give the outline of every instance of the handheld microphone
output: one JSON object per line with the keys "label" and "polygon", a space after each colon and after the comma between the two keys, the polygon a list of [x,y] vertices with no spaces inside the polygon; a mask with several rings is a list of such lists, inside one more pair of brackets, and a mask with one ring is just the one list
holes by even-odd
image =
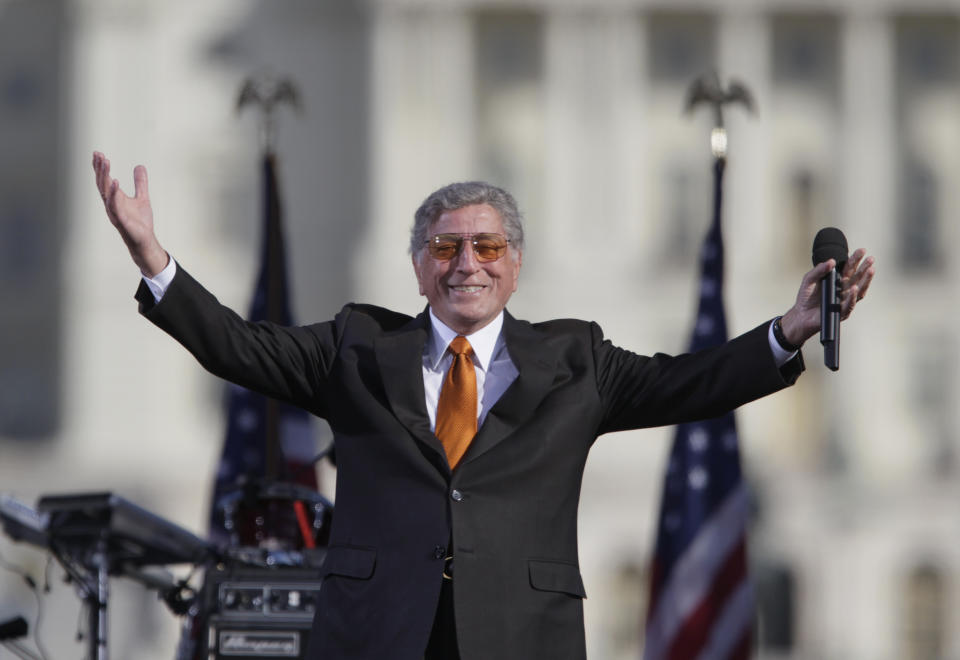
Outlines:
{"label": "handheld microphone", "polygon": [[26,636],[28,631],[28,625],[26,620],[22,616],[18,616],[0,623],[0,641],[12,640]]}
{"label": "handheld microphone", "polygon": [[848,246],[844,234],[838,228],[828,227],[820,230],[815,236],[812,253],[812,259],[815,266],[830,259],[835,260],[836,264],[821,281],[821,326],[820,341],[824,348],[824,364],[833,371],[839,370],[840,311],[841,307],[838,298],[840,281],[839,276],[848,258]]}

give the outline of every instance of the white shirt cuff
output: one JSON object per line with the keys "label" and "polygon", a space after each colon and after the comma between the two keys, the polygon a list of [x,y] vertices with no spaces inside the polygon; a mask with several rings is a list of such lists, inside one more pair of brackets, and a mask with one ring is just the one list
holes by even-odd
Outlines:
{"label": "white shirt cuff", "polygon": [[782,366],[791,360],[797,353],[797,351],[788,351],[783,348],[776,339],[773,332],[773,322],[771,322],[768,329],[768,341],[776,363],[778,367]]}
{"label": "white shirt cuff", "polygon": [[176,273],[176,261],[171,257],[167,266],[160,272],[151,278],[142,275],[144,281],[153,295],[155,302],[159,302],[165,293]]}

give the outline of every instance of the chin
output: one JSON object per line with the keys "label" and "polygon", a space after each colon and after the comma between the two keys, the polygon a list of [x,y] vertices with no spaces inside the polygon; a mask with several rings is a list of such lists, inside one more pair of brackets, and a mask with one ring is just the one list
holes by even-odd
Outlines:
{"label": "chin", "polygon": [[485,319],[488,321],[484,315],[474,315],[456,314],[451,319],[455,325],[451,325],[451,328],[460,332],[459,328],[467,328],[469,329],[465,334],[470,334],[476,331],[483,325],[485,325]]}

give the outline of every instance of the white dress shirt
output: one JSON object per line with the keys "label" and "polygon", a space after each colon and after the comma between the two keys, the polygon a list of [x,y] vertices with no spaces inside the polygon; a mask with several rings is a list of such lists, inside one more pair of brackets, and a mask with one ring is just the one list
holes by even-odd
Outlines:
{"label": "white dress shirt", "polygon": [[[478,428],[482,425],[487,413],[517,377],[519,372],[509,356],[501,331],[503,323],[502,310],[493,321],[475,333],[465,336],[473,349],[472,358],[476,375],[478,398]],[[453,355],[448,349],[449,344],[458,334],[437,318],[431,309],[429,313],[431,322],[430,336],[424,350],[422,368],[426,406],[430,421],[431,430],[435,430],[437,405],[444,379],[453,359]]]}

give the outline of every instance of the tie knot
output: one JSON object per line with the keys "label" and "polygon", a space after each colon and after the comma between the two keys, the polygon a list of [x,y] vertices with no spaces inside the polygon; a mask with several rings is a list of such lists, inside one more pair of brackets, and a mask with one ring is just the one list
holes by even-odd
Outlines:
{"label": "tie knot", "polygon": [[449,350],[456,355],[469,354],[472,352],[472,348],[468,340],[463,336],[457,336],[449,343]]}

